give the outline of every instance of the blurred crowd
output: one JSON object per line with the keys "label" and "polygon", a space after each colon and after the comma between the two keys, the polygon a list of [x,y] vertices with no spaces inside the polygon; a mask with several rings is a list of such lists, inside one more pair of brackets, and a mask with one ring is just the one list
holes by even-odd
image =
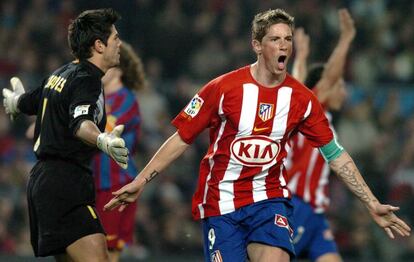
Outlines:
{"label": "blurred crowd", "polygon": [[[202,85],[215,76],[253,62],[255,58],[250,46],[250,23],[255,13],[271,8],[283,8],[295,17],[296,27],[303,27],[311,38],[311,62],[325,61],[336,43],[338,35],[337,8],[348,7],[358,30],[348,60],[345,78],[351,95],[345,109],[337,114],[336,126],[341,142],[356,161],[368,183],[381,201],[400,206],[399,214],[414,227],[414,26],[414,2],[410,0],[331,0],[238,0],[121,0],[117,1],[95,0],[1,0],[0,5],[0,89],[9,85],[9,77],[18,75],[27,89],[37,87],[50,72],[71,59],[66,39],[67,27],[70,20],[84,9],[112,7],[122,15],[118,28],[122,38],[132,44],[143,60],[148,79],[148,86],[137,95],[143,117],[141,141],[137,161],[141,168],[165,139],[175,131],[169,122],[185,105]],[[161,254],[185,255],[202,254],[201,225],[191,220],[191,196],[195,186],[198,173],[198,163],[205,152],[208,136],[200,137],[187,152],[148,187],[140,199],[136,219],[136,244],[128,248],[126,255],[140,259]],[[32,150],[32,142],[26,138],[25,132],[32,119],[21,117],[11,123],[0,106],[0,253],[19,256],[33,256],[30,245],[25,193],[27,176],[35,160]],[[341,252],[345,259],[371,261],[414,261],[414,235],[407,239],[388,240],[385,233],[372,222],[360,203],[356,200],[336,177],[331,175],[331,208],[328,213]]]}

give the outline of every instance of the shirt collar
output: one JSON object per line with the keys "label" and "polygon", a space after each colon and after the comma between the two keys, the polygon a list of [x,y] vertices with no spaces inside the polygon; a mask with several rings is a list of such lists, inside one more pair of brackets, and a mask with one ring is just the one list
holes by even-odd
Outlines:
{"label": "shirt collar", "polygon": [[85,64],[87,67],[91,69],[92,73],[100,78],[102,78],[103,77],[105,73],[99,68],[94,64],[87,60],[82,60],[81,63]]}

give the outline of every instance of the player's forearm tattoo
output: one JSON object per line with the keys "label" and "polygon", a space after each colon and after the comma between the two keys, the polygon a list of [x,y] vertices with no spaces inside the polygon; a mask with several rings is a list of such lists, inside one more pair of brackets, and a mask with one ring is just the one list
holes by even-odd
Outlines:
{"label": "player's forearm tattoo", "polygon": [[145,178],[145,183],[148,184],[153,178],[159,174],[159,172],[155,170],[149,175],[150,176]]}
{"label": "player's forearm tattoo", "polygon": [[371,199],[367,191],[368,187],[366,183],[362,181],[363,182],[359,182],[356,176],[357,170],[356,170],[352,161],[349,161],[337,168],[337,173],[343,180],[348,186],[353,193],[357,195],[359,199],[365,203],[369,203],[376,199]]}

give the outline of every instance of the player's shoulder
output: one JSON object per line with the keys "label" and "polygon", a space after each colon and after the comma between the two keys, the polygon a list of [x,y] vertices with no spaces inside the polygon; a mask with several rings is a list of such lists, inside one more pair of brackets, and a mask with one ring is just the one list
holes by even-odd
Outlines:
{"label": "player's shoulder", "polygon": [[235,82],[234,81],[238,82],[243,81],[248,78],[249,78],[249,74],[250,66],[248,65],[246,66],[245,66],[229,72],[219,77],[223,81]]}
{"label": "player's shoulder", "polygon": [[126,101],[130,103],[135,102],[136,102],[137,98],[137,96],[135,92],[129,88],[125,86],[123,86],[115,93],[117,97],[121,98]]}
{"label": "player's shoulder", "polygon": [[54,76],[58,76],[62,77],[68,81],[68,82],[72,82],[72,80],[79,78],[90,78],[94,77],[90,69],[83,63],[81,63],[77,61],[73,61],[66,64],[65,64],[54,71],[51,75]]}
{"label": "player's shoulder", "polygon": [[135,92],[128,87],[124,85],[122,85],[122,87],[118,89],[115,93],[116,94],[122,96],[135,96],[136,94]]}
{"label": "player's shoulder", "polygon": [[67,64],[65,70],[59,74],[66,79],[66,88],[65,88],[68,92],[72,92],[69,90],[81,89],[88,90],[92,92],[100,92],[102,85],[101,78],[99,74],[95,71],[91,70],[91,68],[82,63],[71,62]]}
{"label": "player's shoulder", "polygon": [[230,88],[234,86],[239,86],[239,83],[246,81],[247,78],[248,80],[248,71],[250,67],[249,66],[245,66],[238,69],[228,72],[217,77],[212,80],[207,84],[209,85],[213,85],[218,87],[222,89],[226,89]]}
{"label": "player's shoulder", "polygon": [[285,84],[290,87],[291,87],[295,96],[304,98],[309,99],[314,96],[313,92],[302,83],[289,74],[286,75]]}
{"label": "player's shoulder", "polygon": [[62,75],[68,75],[73,69],[72,63],[67,63],[54,70],[51,75],[59,76]]}
{"label": "player's shoulder", "polygon": [[67,90],[71,88],[74,84],[79,84],[79,82],[85,82],[97,84],[100,82],[100,78],[93,79],[92,75],[86,70],[82,64],[75,61],[73,61],[63,65],[52,72],[48,77],[47,82],[64,83],[65,87],[63,90]]}

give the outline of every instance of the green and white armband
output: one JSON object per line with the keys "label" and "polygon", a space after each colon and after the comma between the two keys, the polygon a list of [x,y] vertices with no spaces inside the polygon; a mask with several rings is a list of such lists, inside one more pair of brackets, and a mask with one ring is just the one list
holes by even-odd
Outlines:
{"label": "green and white armband", "polygon": [[343,147],[337,142],[336,138],[334,138],[327,144],[322,147],[319,148],[319,150],[323,157],[328,163],[337,158],[345,151]]}

